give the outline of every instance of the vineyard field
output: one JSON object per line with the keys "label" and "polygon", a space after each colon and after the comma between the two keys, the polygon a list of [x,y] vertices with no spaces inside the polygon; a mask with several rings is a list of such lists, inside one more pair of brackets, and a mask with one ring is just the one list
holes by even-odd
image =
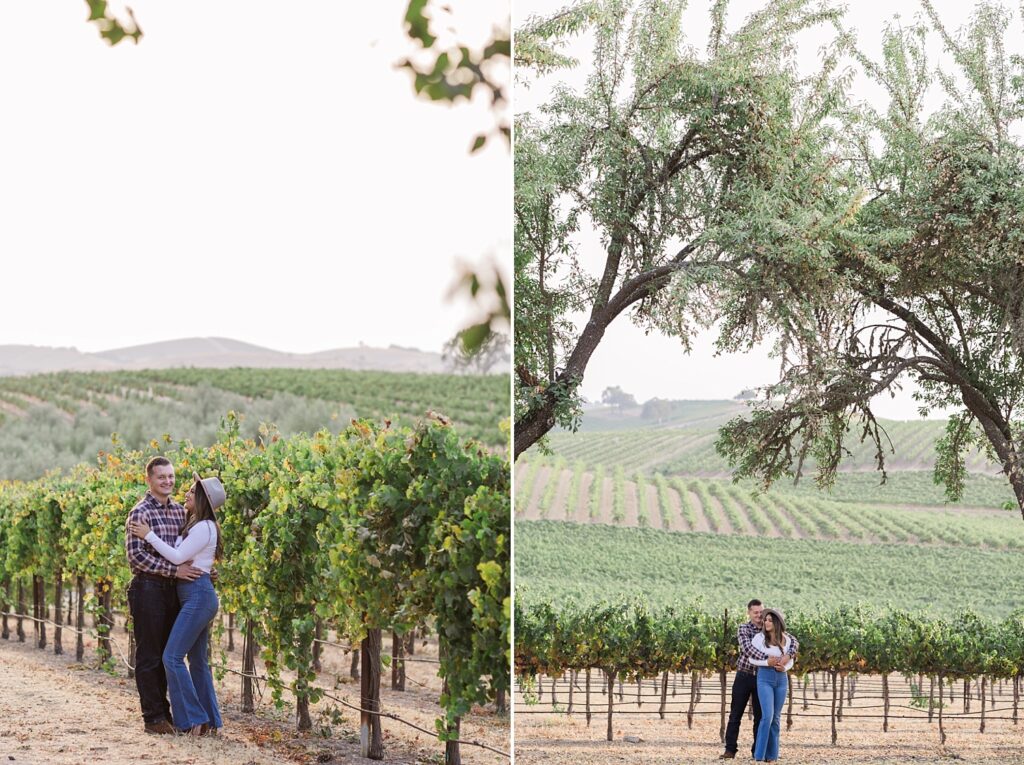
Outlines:
{"label": "vineyard field", "polygon": [[646,477],[640,473],[627,480],[619,469],[609,481],[579,469],[570,470],[558,463],[535,460],[524,464],[517,487],[516,517],[525,520],[551,519],[646,527],[675,531],[699,531],[795,539],[812,539],[870,543],[899,542],[1015,550],[1024,550],[1024,527],[1016,513],[993,509],[872,503],[869,497],[857,502],[838,502],[815,490],[794,491],[788,487],[761,493],[723,479]]}
{"label": "vineyard field", "polygon": [[536,600],[585,603],[644,595],[652,604],[700,599],[710,607],[740,608],[753,596],[786,608],[805,610],[823,606],[863,602],[883,607],[895,604],[910,609],[954,610],[969,605],[987,616],[1001,619],[1024,604],[1024,553],[880,543],[871,545],[833,541],[741,537],[700,533],[667,533],[661,530],[576,524],[554,521],[516,522],[516,567],[517,597],[527,605]]}
{"label": "vineyard field", "polygon": [[262,369],[188,369],[78,373],[66,372],[20,377],[0,376],[0,478],[30,480],[53,468],[70,468],[77,463],[93,461],[99,451],[111,448],[111,433],[118,433],[121,443],[132,449],[142,448],[154,435],[169,433],[173,440],[186,439],[203,446],[215,441],[220,417],[226,411],[242,412],[246,418],[241,431],[254,438],[261,422],[272,422],[284,436],[327,428],[338,432],[353,418],[390,419],[397,424],[412,424],[431,410],[451,419],[462,438],[475,438],[494,450],[503,451],[508,445],[499,423],[508,417],[509,394],[506,376],[438,375],[338,370]]}
{"label": "vineyard field", "polygon": [[[578,433],[560,431],[549,434],[548,445],[551,451],[571,462],[580,461],[587,465],[620,465],[628,472],[661,473],[673,475],[721,476],[729,473],[729,465],[716,452],[714,446],[720,421],[710,425],[702,416],[691,420],[674,422],[672,427],[636,429],[623,427],[612,430],[581,429]],[[886,468],[892,471],[931,471],[935,458],[935,442],[944,434],[944,421],[883,421],[879,423],[885,430],[891,444],[885,451]],[[867,442],[861,443],[854,434],[849,434],[845,445],[852,453],[844,459],[841,470],[848,472],[874,471],[874,447]],[[978,451],[967,456],[968,471],[993,476],[999,469]],[[805,476],[813,476],[814,462],[810,459],[805,466]],[[535,447],[523,455],[528,461],[541,452]]]}

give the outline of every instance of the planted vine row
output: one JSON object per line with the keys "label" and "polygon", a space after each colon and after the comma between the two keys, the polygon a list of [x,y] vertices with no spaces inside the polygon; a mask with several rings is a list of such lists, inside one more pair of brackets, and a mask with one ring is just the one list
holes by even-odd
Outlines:
{"label": "planted vine row", "polygon": [[[831,690],[832,744],[837,743],[837,720],[842,721],[844,691],[852,703],[857,677],[882,675],[879,702],[883,730],[888,730],[892,700],[903,696],[890,690],[888,679],[895,672],[918,681],[911,684],[910,704],[928,709],[928,720],[938,719],[940,740],[945,744],[944,714],[946,688],[952,702],[954,687],[963,681],[964,715],[978,716],[984,733],[987,698],[995,709],[995,682],[1012,684],[1012,719],[1017,725],[1024,670],[1024,610],[1018,610],[1003,620],[987,620],[968,610],[941,617],[856,606],[789,614],[786,628],[801,641],[790,688],[803,688],[805,710],[808,685],[822,674]],[[583,672],[587,678],[586,713],[589,724],[591,712],[590,673],[597,672],[608,694],[598,711],[607,714],[607,739],[612,740],[615,695],[611,692],[616,680],[620,682],[619,701],[623,700],[622,683],[635,684],[637,705],[642,705],[644,680],[653,680],[648,698],[660,696],[660,716],[665,717],[669,675],[689,674],[693,678],[687,720],[691,728],[700,678],[717,676],[721,690],[721,731],[725,729],[726,674],[734,668],[738,650],[736,635],[741,616],[707,610],[702,604],[683,604],[653,609],[642,600],[580,606],[516,598],[515,668],[520,688],[531,694],[537,677],[576,678]],[[981,712],[970,712],[970,681],[980,683]],[[927,695],[923,690],[925,677],[931,681]]]}
{"label": "planted vine row", "polygon": [[[156,452],[169,457],[180,474],[219,475],[229,499],[219,513],[225,547],[217,584],[222,609],[239,621],[249,643],[258,644],[278,706],[286,687],[295,695],[298,729],[311,728],[309,707],[324,695],[317,685],[315,641],[327,624],[359,648],[363,663],[361,701],[364,757],[383,758],[380,708],[381,635],[389,630],[397,641],[421,624],[433,622],[439,643],[439,674],[444,682],[437,732],[446,743],[446,762],[459,763],[459,720],[475,705],[502,698],[509,688],[510,542],[509,467],[506,459],[472,441],[462,442],[445,419],[431,417],[411,429],[356,420],[339,435],[326,432],[283,439],[264,427],[256,441],[240,437],[237,417],[229,413],[218,441],[208,448],[152,442],[146,453],[116,449],[100,456],[99,463],[29,482],[0,482],[0,582],[7,612],[15,590],[21,604],[31,584],[35,613],[46,613],[42,581],[53,581],[57,622],[65,585],[78,589],[78,629],[87,600],[99,615],[101,656],[110,657],[109,632],[113,607],[124,607],[123,594],[131,575],[125,559],[123,535],[127,514],[144,492],[143,465]],[[94,582],[94,596],[85,596],[86,582]],[[285,668],[295,674],[287,683],[281,676]]]}

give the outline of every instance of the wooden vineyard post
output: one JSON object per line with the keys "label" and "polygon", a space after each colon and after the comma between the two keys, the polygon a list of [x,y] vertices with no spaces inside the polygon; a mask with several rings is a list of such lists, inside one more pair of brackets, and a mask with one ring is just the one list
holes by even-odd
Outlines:
{"label": "wooden vineyard post", "polygon": [[832,690],[831,727],[832,745],[835,746],[837,742],[836,711],[837,703],[836,670],[831,670]]}
{"label": "wooden vineyard post", "polygon": [[787,682],[788,690],[787,720],[786,731],[792,729],[793,719],[792,715],[793,699],[793,686],[791,682]]}
{"label": "wooden vineyard post", "polygon": [[687,715],[687,728],[692,730],[694,713],[697,695],[698,683],[698,674],[697,670],[694,670],[691,675],[690,700]]}
{"label": "wooden vineyard post", "polygon": [[82,662],[84,657],[84,640],[83,636],[84,630],[84,606],[85,586],[84,577],[80,575],[76,578],[77,599],[76,622],[76,661]]}
{"label": "wooden vineyard post", "polygon": [[935,703],[934,699],[935,693],[935,676],[933,675],[930,682],[930,687],[928,707],[928,721],[929,723],[933,722]]}
{"label": "wooden vineyard post", "polygon": [[55,627],[54,632],[54,655],[63,655],[62,638],[62,608],[63,586],[63,573],[58,571],[55,581],[54,610],[55,608],[54,623]]}
{"label": "wooden vineyard post", "polygon": [[113,623],[113,618],[110,607],[112,595],[109,582],[101,579],[96,581],[95,588],[99,605],[97,613],[98,630],[99,634],[97,649],[101,662],[112,658],[111,634]]}
{"label": "wooden vineyard post", "polygon": [[890,703],[888,679],[888,673],[882,673],[883,710],[883,731],[888,733]]}
{"label": "wooden vineyard post", "polygon": [[840,673],[838,685],[838,688],[833,690],[838,690],[838,699],[839,703],[837,721],[842,723],[843,719],[845,675],[841,674]]}
{"label": "wooden vineyard post", "polygon": [[568,698],[567,715],[572,715],[574,704],[574,689],[577,678],[577,672],[574,670],[569,670],[569,681]]}
{"label": "wooden vineyard post", "polygon": [[607,741],[613,741],[613,717],[614,695],[614,690],[615,672],[611,670],[606,670],[607,678],[607,689],[608,693],[607,710],[607,732],[606,737]]}
{"label": "wooden vineyard post", "polygon": [[392,634],[392,647],[391,686],[392,690],[406,691],[406,672],[404,659],[404,642],[403,638],[393,631]]}
{"label": "wooden vineyard post", "polygon": [[242,701],[241,706],[242,712],[252,714],[254,710],[253,675],[255,675],[255,668],[256,646],[252,619],[246,621],[245,629],[243,634],[242,695]]}
{"label": "wooden vineyard post", "polygon": [[[726,708],[727,669],[724,666],[720,668],[721,701],[720,706],[720,741],[724,743],[726,734],[727,723]],[[728,618],[728,609],[725,609],[723,617],[723,633],[726,645],[729,641]]]}
{"label": "wooden vineyard post", "polygon": [[981,691],[980,695],[981,707],[981,715],[979,732],[984,734],[985,730],[986,700],[986,693],[985,695],[987,677],[983,675],[981,678]]}
{"label": "wooden vineyard post", "polygon": [[350,677],[353,679],[360,679],[360,652],[358,648],[352,649],[352,656],[350,668]]}
{"label": "wooden vineyard post", "polygon": [[18,585],[18,597],[17,618],[16,629],[18,642],[25,642],[26,637],[23,624],[23,617],[25,614],[24,589],[23,581],[19,578]]}
{"label": "wooden vineyard post", "polygon": [[660,719],[665,719],[665,715],[667,702],[667,694],[668,690],[669,674],[668,670],[665,670],[662,675],[661,694],[659,713]]}
{"label": "wooden vineyard post", "polygon": [[38,649],[45,649],[46,645],[46,626],[44,620],[46,616],[45,603],[45,597],[43,577],[37,574],[33,576],[33,610],[35,642]]}
{"label": "wooden vineyard post", "polygon": [[589,727],[591,723],[591,705],[590,701],[591,697],[591,668],[587,666],[585,678],[585,708],[587,727]]}
{"label": "wooden vineyard post", "polygon": [[940,699],[938,713],[938,724],[940,736],[940,744],[944,745],[946,741],[946,736],[943,723],[943,713],[942,690],[944,682],[944,678],[941,674],[939,677],[940,695]]}
{"label": "wooden vineyard post", "polygon": [[322,645],[319,641],[323,639],[323,624],[322,620],[316,619],[314,627],[314,638],[312,646],[312,669],[317,673],[322,673],[322,668],[321,657]]}
{"label": "wooden vineyard post", "polygon": [[1014,725],[1018,725],[1018,712],[1020,693],[1020,683],[1021,675],[1019,674],[1013,678],[1013,712],[1012,719]]}
{"label": "wooden vineyard post", "polygon": [[964,703],[963,710],[964,714],[969,713],[970,709],[970,692],[969,687],[970,683],[969,679],[965,679],[964,682],[963,701]]}
{"label": "wooden vineyard post", "polygon": [[361,756],[380,761],[384,756],[380,717],[377,713],[380,709],[380,677],[381,629],[369,629],[367,635],[361,642],[362,663],[361,681],[360,744]]}
{"label": "wooden vineyard post", "polygon": [[129,649],[128,660],[129,664],[128,671],[128,679],[134,678],[135,674],[136,658],[137,647],[135,640],[134,630],[129,632]]}
{"label": "wooden vineyard post", "polygon": [[11,601],[11,585],[9,580],[5,580],[3,586],[3,604],[2,627],[0,627],[0,637],[5,640],[9,640],[10,636],[10,632],[8,620],[8,613],[10,609]]}
{"label": "wooden vineyard post", "polygon": [[802,695],[803,693],[802,710],[806,711],[809,709],[807,693],[808,689],[809,681],[805,674],[802,681]]}
{"label": "wooden vineyard post", "polygon": [[228,624],[227,628],[228,634],[228,643],[227,650],[232,653],[235,649],[234,642],[234,634],[235,628],[234,624],[235,620],[235,613],[228,613]]}
{"label": "wooden vineyard post", "polygon": [[[462,765],[461,760],[460,742],[459,740],[461,729],[461,717],[455,717],[453,729],[449,728],[448,733],[451,738],[445,742],[445,750],[444,761],[445,765]],[[448,691],[448,685],[446,680],[443,685],[443,691],[446,695]]]}

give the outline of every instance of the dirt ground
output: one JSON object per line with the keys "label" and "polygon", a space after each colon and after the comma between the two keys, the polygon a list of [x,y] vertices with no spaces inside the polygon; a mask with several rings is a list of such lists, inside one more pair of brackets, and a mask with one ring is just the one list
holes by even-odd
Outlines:
{"label": "dirt ground", "polygon": [[[114,676],[97,668],[93,640],[86,638],[85,663],[75,663],[74,634],[63,633],[64,655],[52,654],[52,626],[48,626],[49,646],[43,651],[33,645],[32,623],[25,621],[26,642],[16,642],[13,618],[11,640],[0,640],[0,763],[73,765],[146,763],[260,765],[272,763],[371,762],[359,756],[359,713],[326,698],[311,709],[314,730],[300,734],[295,731],[293,697],[286,691],[284,709],[275,709],[269,689],[259,683],[255,715],[240,712],[241,678],[228,673],[216,687],[225,725],[219,738],[145,735],[134,680],[128,678],[125,665],[119,662]],[[439,711],[437,701],[442,686],[430,658],[436,658],[436,644],[419,648],[415,658],[429,661],[408,665],[407,692],[390,691],[390,673],[382,674],[382,708],[431,731]],[[389,718],[383,721],[385,763],[396,765],[424,765],[443,762],[443,743]],[[462,739],[480,741],[503,751],[509,751],[509,719],[478,709],[462,722]],[[334,646],[324,646],[321,686],[336,680],[332,695],[358,703],[359,685],[348,677],[350,656]],[[476,747],[462,746],[462,760],[470,765],[496,765],[508,759]],[[240,670],[241,648],[227,654],[229,665]],[[127,638],[119,626],[113,633],[123,649]]]}
{"label": "dirt ground", "polygon": [[[716,679],[706,680],[692,729],[688,729],[685,715],[690,695],[688,688],[673,699],[670,694],[666,720],[658,719],[658,700],[646,700],[655,688],[646,689],[642,706],[637,707],[635,686],[627,685],[624,703],[615,698],[612,742],[606,741],[607,721],[605,702],[595,678],[590,701],[595,711],[589,728],[583,714],[584,696],[576,690],[573,715],[564,714],[568,706],[567,684],[563,680],[557,696],[558,712],[551,712],[550,684],[539,702],[527,703],[520,692],[516,697],[514,729],[516,765],[618,765],[622,763],[664,764],[686,762],[715,762],[724,749],[720,739],[720,698]],[[1024,714],[1019,726],[1004,717],[1009,717],[1010,689],[999,697],[983,734],[979,732],[979,718],[945,719],[946,745],[940,746],[937,717],[929,724],[926,711],[907,708],[907,700],[898,698],[907,688],[902,678],[890,680],[893,696],[891,715],[905,715],[915,719],[890,719],[889,732],[883,732],[873,684],[860,682],[852,705],[845,708],[843,721],[837,723],[838,743],[831,747],[830,692],[822,692],[817,702],[811,695],[807,712],[801,717],[801,696],[794,697],[792,729],[786,730],[786,714],[783,718],[779,762],[806,765],[835,762],[851,765],[873,765],[883,763],[928,763],[954,761],[977,763],[1024,763]],[[749,749],[752,742],[752,721],[745,715],[740,731],[738,760],[750,762]],[[945,714],[963,711],[959,687],[954,702],[946,701]],[[977,698],[972,703],[972,712],[981,711]],[[625,740],[640,738],[639,744]]]}

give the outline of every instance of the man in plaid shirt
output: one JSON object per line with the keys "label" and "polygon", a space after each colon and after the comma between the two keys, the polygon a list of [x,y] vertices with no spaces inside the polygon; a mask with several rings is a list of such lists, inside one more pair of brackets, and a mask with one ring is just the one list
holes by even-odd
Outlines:
{"label": "man in plaid shirt", "polygon": [[[771,657],[751,646],[754,636],[763,628],[762,619],[763,606],[760,600],[752,599],[748,604],[748,621],[740,625],[737,632],[739,652],[732,689],[730,715],[725,738],[725,751],[718,759],[734,759],[737,753],[739,728],[749,700],[753,698],[754,722],[753,737],[755,741],[762,714],[756,686],[756,674],[759,668],[750,662],[754,660],[767,660],[769,665],[759,671],[785,671],[781,669],[776,670],[776,666],[784,667],[790,657],[794,657],[798,649],[798,642],[792,636],[786,655],[780,659],[776,657]],[[754,744],[752,742],[752,757]]]}
{"label": "man in plaid shirt", "polygon": [[174,565],[159,555],[150,544],[130,533],[127,525],[134,521],[145,521],[161,539],[173,546],[186,519],[186,508],[170,499],[175,487],[175,469],[165,457],[153,457],[146,466],[146,482],[149,490],[129,514],[126,520],[125,540],[127,557],[133,576],[128,589],[128,601],[133,623],[136,646],[135,678],[147,733],[174,733],[167,693],[167,684],[162,655],[179,610],[179,603],[176,588],[177,580],[195,580],[203,572],[189,563]]}

